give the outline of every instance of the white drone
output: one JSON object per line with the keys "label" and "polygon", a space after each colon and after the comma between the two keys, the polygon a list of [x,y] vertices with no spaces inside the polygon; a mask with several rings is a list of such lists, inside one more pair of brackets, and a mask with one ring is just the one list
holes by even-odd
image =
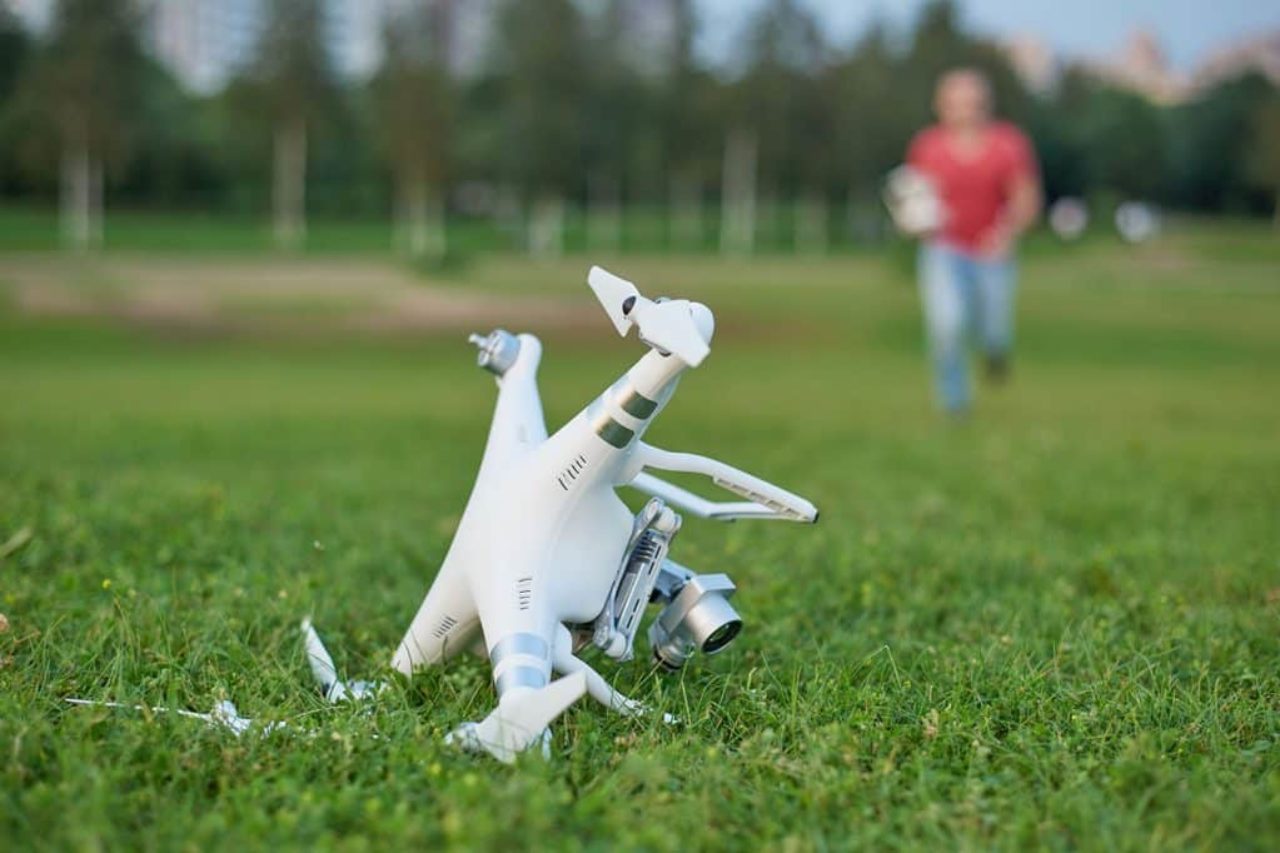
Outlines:
{"label": "white drone", "polygon": [[[627,716],[645,712],[645,706],[618,693],[575,652],[591,643],[619,662],[631,659],[637,629],[650,601],[665,605],[647,631],[657,662],[676,670],[697,650],[712,655],[734,640],[743,622],[728,601],[736,587],[725,574],[700,575],[666,558],[682,520],[672,507],[700,517],[724,520],[756,518],[815,523],[819,512],[809,501],[724,463],[700,455],[660,450],[640,438],[672,396],[685,369],[699,366],[709,353],[715,322],[707,306],[686,300],[648,300],[629,282],[595,266],[587,280],[621,336],[634,325],[650,352],[557,432],[548,438],[536,377],[542,350],[537,337],[498,330],[471,339],[479,348],[478,364],[496,375],[500,393],[477,480],[444,563],[393,658],[392,666],[406,675],[471,648],[487,652],[500,702],[481,723],[465,723],[449,735],[450,741],[508,762],[537,742],[545,747],[549,724],[584,693]],[[716,503],[652,475],[648,469],[703,474],[744,500]],[[633,514],[614,491],[627,484],[652,496],[639,514]]]}
{"label": "white drone", "polygon": [[946,210],[935,182],[926,174],[908,165],[902,165],[889,172],[884,185],[883,198],[896,227],[904,234],[910,237],[925,237],[938,230],[946,222]]}

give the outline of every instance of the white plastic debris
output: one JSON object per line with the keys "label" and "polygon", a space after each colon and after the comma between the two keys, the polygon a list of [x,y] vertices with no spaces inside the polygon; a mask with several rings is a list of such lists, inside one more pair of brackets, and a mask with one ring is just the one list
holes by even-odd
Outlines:
{"label": "white plastic debris", "polygon": [[310,618],[303,618],[301,626],[308,661],[313,675],[325,699],[333,703],[349,700],[363,700],[373,698],[385,685],[380,682],[371,682],[360,680],[345,683],[339,679],[333,659],[314,628]]}
{"label": "white plastic debris", "polygon": [[[170,713],[189,718],[201,720],[211,727],[227,729],[237,736],[242,735],[254,727],[253,720],[241,717],[236,707],[232,702],[225,700],[216,703],[209,713],[194,712],[184,709],[174,709],[157,706],[132,705],[111,701],[74,698],[66,698],[67,702],[74,705],[116,708],[156,714]],[[288,723],[273,721],[258,725],[263,735],[288,728]]]}
{"label": "white plastic debris", "polygon": [[[339,679],[334,661],[315,630],[309,618],[301,622],[304,644],[310,669],[326,701],[333,703],[371,699],[385,687],[385,683],[359,680],[346,683]],[[253,720],[240,716],[235,705],[227,700],[218,701],[208,713],[158,706],[134,705],[111,701],[76,698],[66,698],[67,702],[74,705],[113,708],[160,714],[171,713],[179,716],[200,720],[212,727],[228,730],[238,737],[253,730],[263,735],[290,728],[287,722],[272,721],[255,724]]]}

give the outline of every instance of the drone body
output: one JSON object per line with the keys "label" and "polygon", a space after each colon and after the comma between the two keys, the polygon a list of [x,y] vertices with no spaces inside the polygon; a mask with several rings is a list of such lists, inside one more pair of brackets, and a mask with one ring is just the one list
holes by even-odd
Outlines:
{"label": "drone body", "polygon": [[[677,669],[694,650],[717,652],[734,638],[742,623],[726,600],[735,588],[725,575],[696,575],[665,557],[682,520],[667,503],[699,516],[726,519],[753,517],[815,522],[818,511],[806,500],[722,463],[698,455],[662,451],[641,441],[645,431],[670,399],[684,370],[698,365],[706,357],[715,325],[710,310],[696,302],[647,300],[628,282],[594,267],[588,281],[622,335],[634,324],[650,349],[629,371],[549,438],[536,382],[542,347],[536,337],[498,331],[472,341],[480,347],[479,365],[496,374],[500,393],[476,483],[442,567],[394,656],[392,666],[406,675],[484,642],[500,704],[483,722],[463,724],[449,739],[507,761],[544,738],[549,722],[585,693],[622,714],[639,714],[645,706],[620,694],[574,652],[590,642],[618,661],[631,659],[636,630],[650,600],[668,603],[649,631],[657,660]],[[746,500],[714,503],[644,472],[648,469],[702,473]],[[631,513],[614,490],[628,484],[654,496],[638,515]]]}

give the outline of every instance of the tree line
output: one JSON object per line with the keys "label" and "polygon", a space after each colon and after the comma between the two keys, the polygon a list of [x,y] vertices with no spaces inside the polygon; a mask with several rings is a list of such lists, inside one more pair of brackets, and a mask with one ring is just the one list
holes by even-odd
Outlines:
{"label": "tree line", "polygon": [[573,0],[500,1],[483,59],[472,73],[458,74],[453,35],[458,0],[406,1],[385,28],[382,65],[369,81],[344,84],[336,74],[323,37],[323,0],[269,0],[254,56],[223,90],[209,98],[187,94],[141,44],[137,5],[127,0],[59,0],[49,32],[33,38],[0,10],[0,196],[12,200],[60,200],[64,236],[74,246],[99,242],[104,199],[117,206],[271,213],[274,237],[285,248],[304,240],[307,213],[395,218],[397,245],[414,256],[443,254],[446,216],[490,216],[505,222],[534,251],[556,251],[567,207],[585,212],[589,239],[604,248],[619,243],[624,209],[662,210],[669,245],[696,244],[710,227],[726,252],[751,252],[762,207],[786,205],[796,247],[820,251],[834,233],[872,239],[883,227],[877,200],[883,175],[900,161],[911,135],[930,120],[932,87],[941,71],[959,65],[977,66],[991,78],[1000,114],[1026,127],[1037,146],[1048,196],[1084,196],[1099,205],[1134,197],[1181,209],[1260,216],[1274,209],[1280,184],[1280,95],[1262,76],[1226,81],[1187,104],[1164,108],[1071,68],[1048,94],[1029,93],[997,46],[964,30],[949,0],[931,3],[904,37],[875,25],[852,45],[832,45],[809,9],[797,0],[767,0],[747,23],[728,60],[711,68],[695,50],[699,25],[693,0],[667,0],[671,27],[661,43],[638,42],[629,26],[631,0],[607,0],[589,15]]}

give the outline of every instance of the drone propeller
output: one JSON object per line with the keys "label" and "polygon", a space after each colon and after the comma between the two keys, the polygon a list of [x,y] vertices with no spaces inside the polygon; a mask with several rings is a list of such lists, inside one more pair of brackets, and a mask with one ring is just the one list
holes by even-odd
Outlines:
{"label": "drone propeller", "polygon": [[590,271],[587,281],[620,335],[625,336],[633,324],[642,340],[663,351],[675,355],[691,367],[697,367],[710,352],[709,341],[714,330],[714,320],[709,310],[701,304],[685,300],[651,300],[643,296],[633,284],[595,265]]}

